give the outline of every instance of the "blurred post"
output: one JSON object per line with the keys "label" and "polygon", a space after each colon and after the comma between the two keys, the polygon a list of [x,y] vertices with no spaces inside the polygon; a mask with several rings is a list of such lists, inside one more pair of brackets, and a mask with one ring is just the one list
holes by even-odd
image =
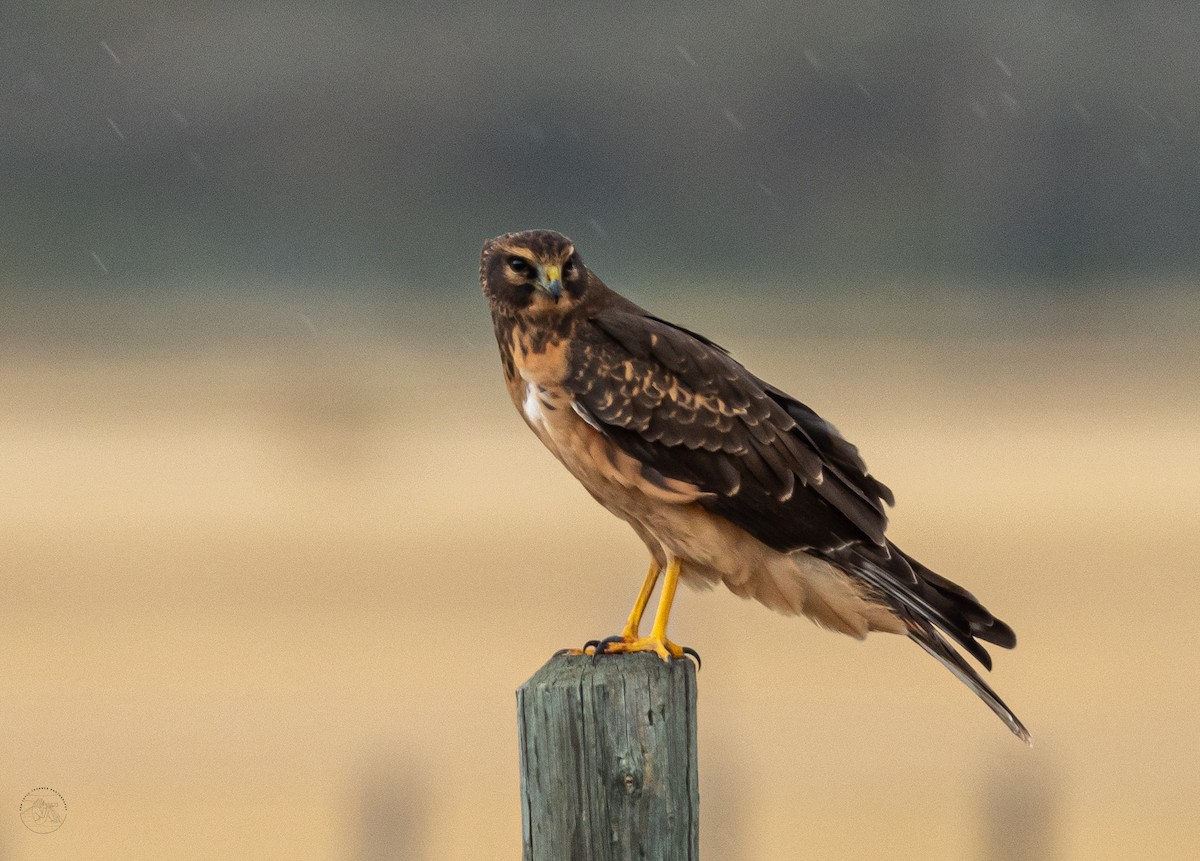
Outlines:
{"label": "blurred post", "polygon": [[988,861],[1050,861],[1056,857],[1056,816],[1059,805],[1057,782],[1052,769],[1044,759],[1036,765],[1029,763],[1014,764],[1011,760],[996,765],[986,782],[984,799],[985,845],[984,858]]}
{"label": "blurred post", "polygon": [[699,842],[695,668],[690,660],[666,662],[651,654],[600,656],[555,656],[517,691],[523,827],[524,861],[647,859],[697,859]]}
{"label": "blurred post", "polygon": [[377,751],[362,777],[357,790],[357,802],[354,807],[356,818],[357,843],[354,861],[420,861],[429,857],[426,844],[427,814],[431,805],[427,790],[428,782],[418,767],[408,760]]}

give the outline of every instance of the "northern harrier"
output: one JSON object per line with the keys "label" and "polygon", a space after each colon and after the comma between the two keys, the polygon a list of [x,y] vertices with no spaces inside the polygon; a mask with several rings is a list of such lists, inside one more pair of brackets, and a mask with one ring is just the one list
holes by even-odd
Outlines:
{"label": "northern harrier", "polygon": [[[872,630],[907,635],[974,691],[1022,740],[1030,741],[1026,728],[946,638],[990,669],[991,658],[978,639],[1012,649],[1015,633],[961,587],[923,566],[887,540],[885,506],[894,503],[891,491],[868,473],[856,449],[810,408],[752,374],[713,341],[653,315],[608,288],[584,263],[571,240],[551,230],[504,234],[483,245],[480,283],[489,302],[509,393],[520,414],[545,445],[603,506],[630,525],[650,550],[650,569],[621,636],[600,642],[605,652],[654,651],[665,659],[682,657],[685,651],[666,638],[670,609],[679,579],[700,585],[722,582],[732,591],[786,615],[804,614],[822,626],[862,639]],[[650,636],[639,636],[640,619],[663,569],[662,593]]]}

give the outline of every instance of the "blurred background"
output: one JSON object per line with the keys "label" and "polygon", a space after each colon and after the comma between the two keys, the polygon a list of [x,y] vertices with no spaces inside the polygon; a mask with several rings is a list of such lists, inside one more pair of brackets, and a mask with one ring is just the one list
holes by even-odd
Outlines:
{"label": "blurred background", "polygon": [[[836,423],[899,497],[890,535],[911,554],[967,586],[1019,631],[1020,648],[998,656],[992,681],[1034,733],[1030,752],[941,667],[897,637],[855,643],[717,592],[680,595],[671,631],[699,651],[703,847],[706,858],[1185,859],[1200,857],[1196,541],[1199,528],[1200,6],[1170,2],[1011,2],[675,4],[127,3],[8,2],[0,17],[0,697],[0,859],[506,859],[521,851],[514,691],[555,649],[618,631],[644,573],[644,551],[631,531],[597,507],[523,426],[505,395],[476,269],[485,237],[531,226],[563,230],[607,283],[655,311],[705,333]],[[23,795],[46,785],[67,800],[66,823],[52,835],[28,832],[17,815]]]}

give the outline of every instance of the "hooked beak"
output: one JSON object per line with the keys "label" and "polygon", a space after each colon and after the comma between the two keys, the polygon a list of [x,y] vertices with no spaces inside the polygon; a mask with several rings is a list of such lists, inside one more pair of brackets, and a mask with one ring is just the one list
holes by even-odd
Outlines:
{"label": "hooked beak", "polygon": [[539,277],[537,282],[539,287],[547,292],[556,302],[561,298],[563,290],[561,278],[561,270],[559,266],[555,265],[551,265],[546,267],[539,273]]}

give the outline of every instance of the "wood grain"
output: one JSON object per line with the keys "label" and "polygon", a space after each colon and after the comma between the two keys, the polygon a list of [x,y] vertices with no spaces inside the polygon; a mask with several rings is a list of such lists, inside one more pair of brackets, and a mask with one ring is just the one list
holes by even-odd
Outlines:
{"label": "wood grain", "polygon": [[620,859],[698,859],[698,809],[695,666],[688,660],[665,662],[650,653],[603,656],[555,656],[517,690],[520,751],[524,860],[529,861],[616,861]]}

